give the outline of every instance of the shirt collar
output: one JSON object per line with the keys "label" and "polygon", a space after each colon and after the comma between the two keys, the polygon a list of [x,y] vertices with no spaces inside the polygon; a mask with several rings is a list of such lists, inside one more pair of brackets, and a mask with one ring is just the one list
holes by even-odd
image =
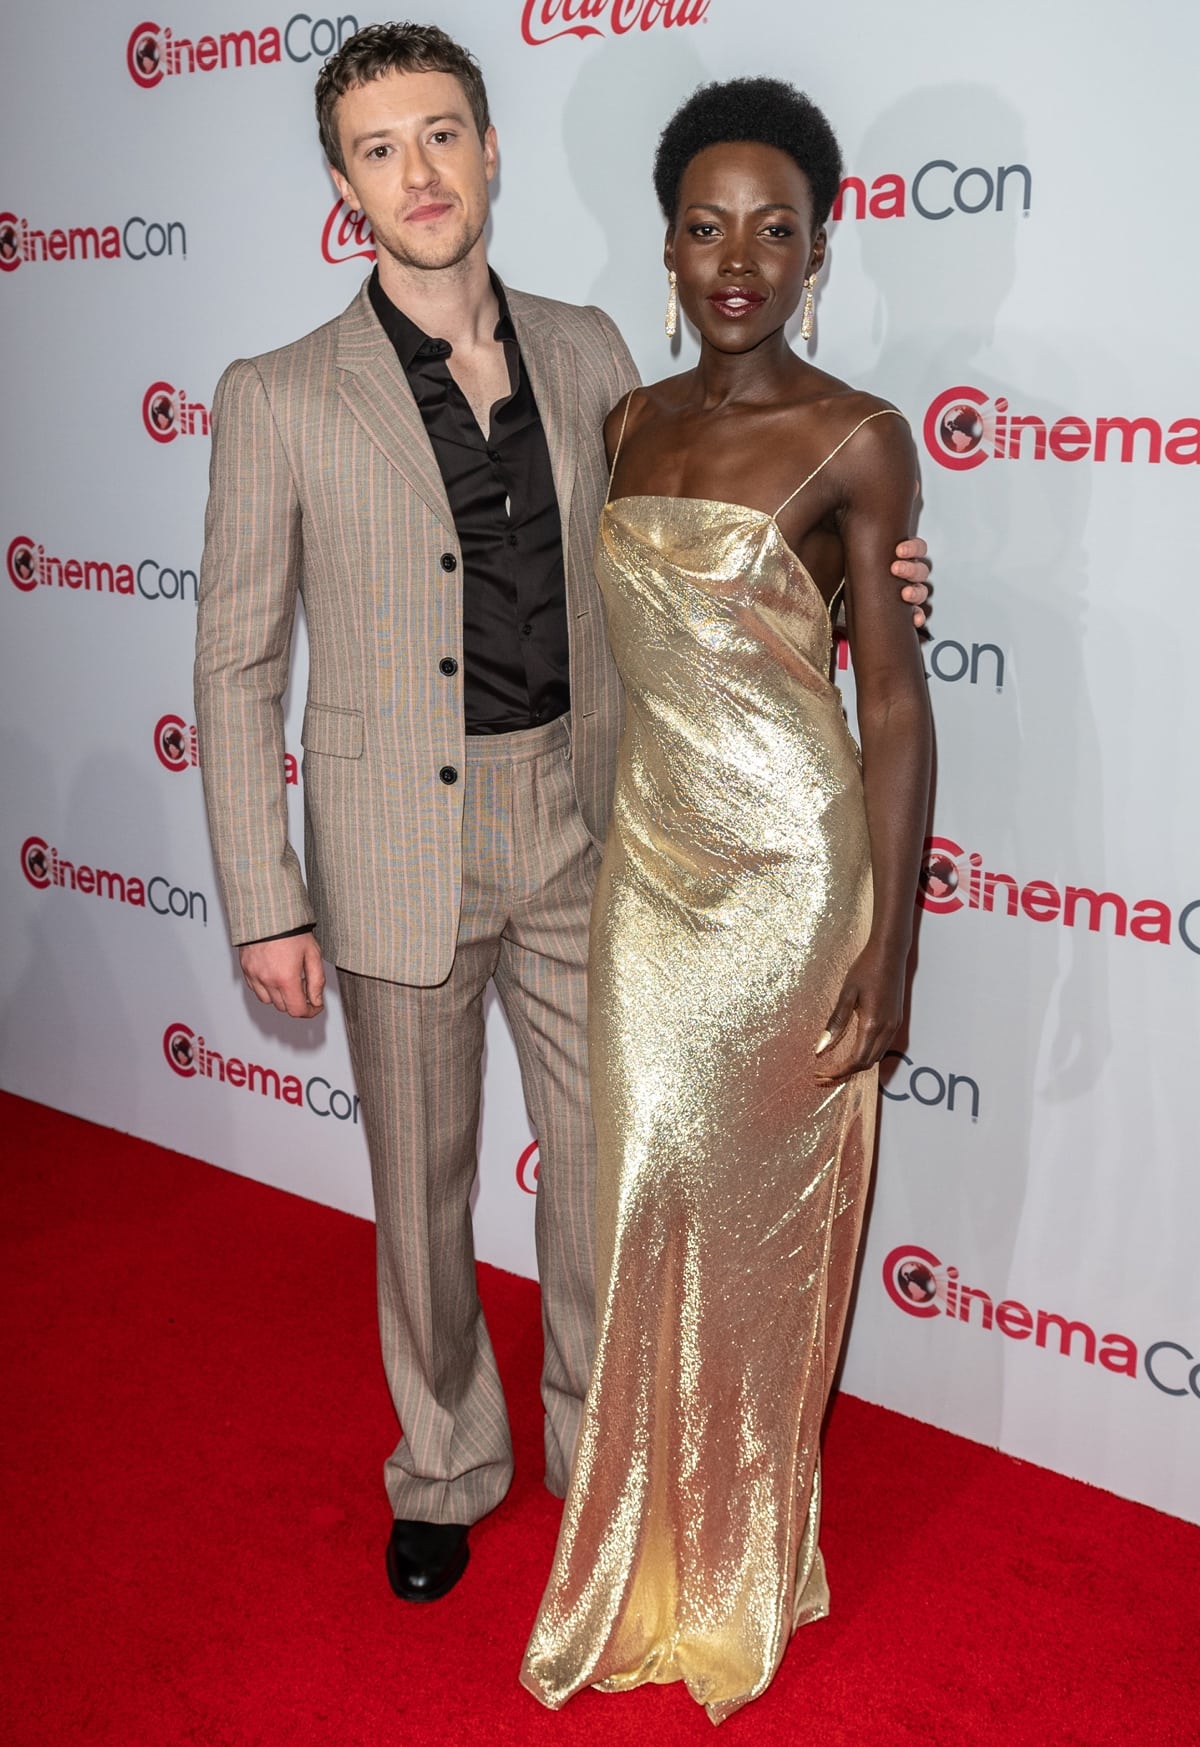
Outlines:
{"label": "shirt collar", "polygon": [[[428,335],[389,298],[380,285],[377,266],[368,281],[368,294],[377,317],[396,350],[403,368],[407,371],[420,359],[447,359],[453,351],[448,341]],[[505,290],[495,271],[489,268],[490,281],[499,306],[499,316],[493,337],[500,341],[515,340],[516,335]]]}

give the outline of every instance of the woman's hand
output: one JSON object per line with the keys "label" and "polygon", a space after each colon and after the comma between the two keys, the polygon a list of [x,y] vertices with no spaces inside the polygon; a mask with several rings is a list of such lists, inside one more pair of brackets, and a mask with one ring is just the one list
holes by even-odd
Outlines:
{"label": "woman's hand", "polygon": [[831,1083],[867,1069],[879,1063],[901,1023],[904,1002],[906,954],[884,951],[869,943],[851,966],[826,1029],[814,1050],[818,1056],[835,1049],[853,1020],[855,1024],[853,1048],[848,1059],[817,1073],[818,1081]]}

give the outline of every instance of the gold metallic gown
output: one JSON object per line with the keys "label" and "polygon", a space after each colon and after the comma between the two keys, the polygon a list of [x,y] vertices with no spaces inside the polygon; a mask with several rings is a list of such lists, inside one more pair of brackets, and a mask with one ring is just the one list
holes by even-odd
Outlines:
{"label": "gold metallic gown", "polygon": [[829,1086],[815,1080],[814,1047],[870,926],[872,876],[859,759],[830,676],[831,628],[826,603],[769,514],[712,500],[625,497],[605,506],[597,559],[612,644],[628,699],[613,815],[593,910],[589,986],[592,1103],[598,1142],[598,1354],[553,1567],[522,1668],[521,1681],[551,1709],[588,1684],[610,1691],[681,1679],[717,1723],[769,1684],[795,1625],[824,1616],[829,1600],[819,1543],[819,1430],[847,1311],[872,1149],[877,1090],[875,1071]]}

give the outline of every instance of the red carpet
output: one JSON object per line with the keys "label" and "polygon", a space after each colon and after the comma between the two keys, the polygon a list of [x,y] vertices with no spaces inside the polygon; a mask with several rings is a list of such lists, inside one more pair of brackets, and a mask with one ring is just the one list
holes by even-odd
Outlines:
{"label": "red carpet", "polygon": [[[533,1285],[485,1267],[481,1286],[513,1412],[518,1475],[506,1504],[474,1534],[469,1575],[447,1601],[417,1610],[390,1597],[381,1560],[389,1522],[379,1470],[395,1433],[376,1349],[370,1225],[20,1100],[0,1096],[4,1143],[5,1581],[1,1747],[382,1747],[386,1744],[706,1743],[713,1729],[679,1686],[608,1697],[586,1692],[553,1717],[516,1685],[516,1670],[552,1551],[558,1507],[540,1485],[537,1294]],[[828,1433],[825,1548],[834,1587],[834,1616],[797,1637],[771,1691],[722,1727],[721,1741],[809,1747],[1000,1747],[1193,1747],[1200,1739],[1200,1530],[843,1396]]]}

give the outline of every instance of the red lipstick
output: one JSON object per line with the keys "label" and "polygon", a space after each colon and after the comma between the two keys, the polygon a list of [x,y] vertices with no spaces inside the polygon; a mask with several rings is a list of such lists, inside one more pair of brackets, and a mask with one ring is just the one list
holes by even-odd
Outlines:
{"label": "red lipstick", "polygon": [[709,295],[708,301],[725,318],[734,320],[741,319],[756,312],[766,300],[764,295],[747,287],[737,286],[726,286]]}

